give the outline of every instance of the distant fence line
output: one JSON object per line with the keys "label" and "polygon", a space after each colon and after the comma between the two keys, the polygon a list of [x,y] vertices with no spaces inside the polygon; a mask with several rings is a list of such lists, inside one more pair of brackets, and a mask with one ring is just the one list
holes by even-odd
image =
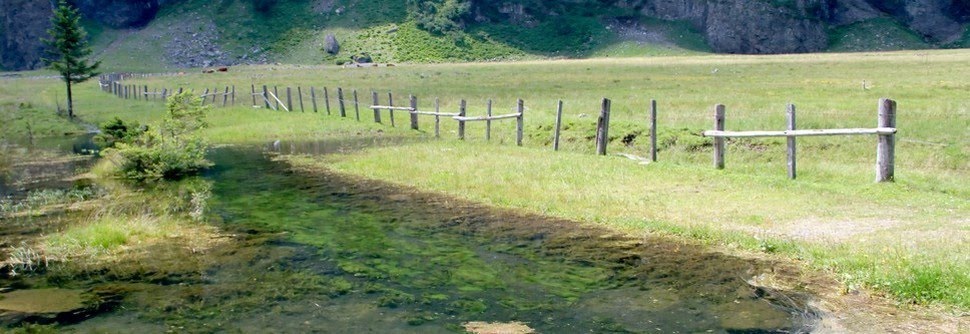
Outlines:
{"label": "distant fence line", "polygon": [[[876,182],[894,182],[895,134],[897,130],[895,126],[896,102],[889,99],[879,99],[878,128],[795,130],[795,106],[790,104],[787,109],[788,129],[783,131],[724,131],[725,105],[714,106],[714,130],[706,131],[701,135],[713,138],[715,168],[723,169],[727,138],[774,137],[786,137],[788,142],[788,178],[796,179],[796,136],[878,135]],[[382,111],[386,111],[390,125],[396,128],[395,111],[406,112],[410,118],[410,129],[420,130],[419,116],[434,116],[434,136],[440,139],[440,125],[442,116],[457,122],[457,135],[459,140],[466,140],[466,122],[485,122],[485,141],[491,140],[492,122],[508,119],[516,119],[516,145],[523,146],[525,101],[517,99],[515,113],[492,115],[493,100],[486,101],[486,116],[467,116],[467,100],[461,99],[458,112],[441,112],[439,100],[435,98],[432,111],[419,109],[417,96],[409,95],[407,106],[396,106],[392,92],[387,93],[387,103],[383,105],[378,91],[371,91],[371,103],[363,108],[373,110],[373,122],[383,124]],[[151,89],[146,85],[123,84],[121,80],[139,77],[173,76],[178,74],[112,74],[101,76],[100,84],[102,90],[124,99],[165,101],[170,95],[187,91],[180,87],[176,89],[162,88]],[[260,85],[252,84],[250,92],[252,107],[293,112],[298,108],[305,113],[304,87],[296,86],[297,104],[294,104],[292,87],[285,87],[285,101],[280,95],[278,86]],[[609,130],[612,101],[604,97],[601,104],[600,113],[596,123],[595,150],[597,155],[606,155],[609,142]],[[204,103],[215,106],[227,106],[236,106],[237,91],[235,85],[228,85],[221,88],[205,89],[199,96]],[[345,98],[344,89],[339,86],[336,90],[337,111],[340,117],[348,117],[348,105],[353,105],[355,120],[361,121],[359,93],[356,89],[352,90],[350,99]],[[658,162],[657,147],[657,100],[651,100],[648,112],[650,145],[650,159],[635,157],[650,162]],[[553,150],[559,151],[562,125],[563,101],[558,100],[553,136]],[[325,113],[332,115],[330,91],[325,86],[322,90]],[[311,86],[309,92],[312,111],[318,112],[318,88]]]}

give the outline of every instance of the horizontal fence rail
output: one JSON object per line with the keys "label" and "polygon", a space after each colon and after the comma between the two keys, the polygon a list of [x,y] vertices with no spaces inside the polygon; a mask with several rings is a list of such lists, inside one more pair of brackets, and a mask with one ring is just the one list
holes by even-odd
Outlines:
{"label": "horizontal fence rail", "polygon": [[703,134],[706,137],[752,138],[757,137],[787,137],[792,136],[796,137],[846,135],[888,135],[897,133],[897,129],[893,128],[851,128],[849,129],[824,129],[802,130],[768,131],[722,131],[712,130],[704,131]]}
{"label": "horizontal fence rail", "polygon": [[796,137],[828,136],[877,135],[878,139],[876,158],[876,182],[894,182],[894,175],[895,135],[898,131],[895,127],[896,102],[889,99],[880,99],[878,109],[878,128],[816,129],[796,130],[796,108],[792,103],[787,108],[788,130],[778,131],[725,131],[725,106],[719,104],[714,107],[714,124],[715,130],[704,131],[702,136],[714,138],[714,166],[718,169],[725,169],[726,138],[783,137],[787,137],[788,176],[791,180],[796,178],[797,154]]}

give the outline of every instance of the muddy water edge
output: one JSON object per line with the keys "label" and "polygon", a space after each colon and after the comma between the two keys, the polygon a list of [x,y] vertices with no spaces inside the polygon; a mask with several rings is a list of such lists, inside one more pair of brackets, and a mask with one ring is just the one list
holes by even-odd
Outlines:
{"label": "muddy water edge", "polygon": [[116,268],[64,271],[52,269],[0,280],[6,289],[67,288],[120,297],[103,312],[57,325],[56,330],[79,332],[286,332],[461,333],[468,322],[521,322],[540,333],[694,333],[783,333],[811,331],[818,317],[807,305],[808,295],[749,285],[747,278],[788,267],[769,261],[738,258],[691,245],[653,237],[636,238],[574,222],[502,210],[370,180],[362,180],[322,170],[305,170],[288,165],[277,152],[320,154],[363,147],[369,143],[358,141],[219,148],[210,155],[217,166],[199,181],[212,184],[207,213],[208,223],[218,227],[229,241],[202,252],[186,247],[157,249],[157,254]]}

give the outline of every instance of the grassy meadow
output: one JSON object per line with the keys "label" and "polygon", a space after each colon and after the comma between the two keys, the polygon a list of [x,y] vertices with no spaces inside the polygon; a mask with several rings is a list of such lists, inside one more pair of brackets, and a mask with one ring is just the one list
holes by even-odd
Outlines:
{"label": "grassy meadow", "polygon": [[[239,93],[236,107],[212,109],[207,137],[218,144],[265,144],[278,139],[316,139],[374,135],[433,138],[433,119],[422,115],[420,132],[407,130],[407,114],[396,113],[396,126],[373,123],[369,92],[380,91],[382,104],[393,91],[396,105],[405,105],[409,93],[419,97],[419,109],[430,110],[437,97],[442,111],[456,112],[460,99],[468,100],[468,115],[485,115],[486,100],[493,99],[495,115],[512,112],[517,98],[525,100],[526,147],[514,147],[514,121],[495,121],[491,142],[484,141],[484,123],[469,123],[465,142],[456,140],[456,121],[442,119],[442,139],[332,156],[292,159],[291,163],[335,170],[491,204],[601,225],[635,235],[657,233],[716,246],[736,253],[774,253],[834,274],[846,284],[846,291],[863,288],[891,295],[901,302],[940,305],[966,311],[970,306],[970,105],[970,50],[764,56],[702,56],[422,65],[370,68],[282,65],[231,68],[228,73],[198,73],[130,80],[132,84],[197,90],[234,85]],[[21,78],[0,80],[0,112],[4,137],[9,139],[83,131],[85,124],[96,124],[117,117],[149,124],[163,115],[162,102],[122,100],[100,91],[93,81],[77,89],[76,112],[81,121],[71,123],[52,115],[63,88],[58,80]],[[726,170],[712,169],[710,140],[698,134],[712,127],[712,105],[726,104],[728,130],[783,130],[787,103],[797,105],[799,128],[875,127],[878,98],[889,97],[898,101],[895,184],[874,184],[875,137],[816,137],[799,139],[799,179],[787,181],[784,139],[729,140]],[[644,166],[620,156],[594,157],[591,137],[602,97],[613,100],[610,152],[647,156],[646,115],[650,100],[657,99],[659,114],[660,162]],[[278,112],[254,107],[248,94],[251,84],[279,86],[282,99],[286,87],[304,87],[304,112]],[[360,92],[362,122],[354,121],[354,108],[348,102],[349,118],[337,117],[336,87]],[[564,100],[563,152],[552,152],[551,142],[556,102]],[[332,116],[325,113],[321,88],[330,89]],[[308,90],[316,86],[319,112],[312,113]]]}

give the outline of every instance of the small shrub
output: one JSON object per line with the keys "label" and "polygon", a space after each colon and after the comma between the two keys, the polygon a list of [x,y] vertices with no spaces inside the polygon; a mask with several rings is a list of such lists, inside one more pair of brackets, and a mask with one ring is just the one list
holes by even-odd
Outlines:
{"label": "small shrub", "polygon": [[131,143],[146,131],[148,127],[141,126],[136,122],[126,123],[116,116],[113,120],[101,124],[101,133],[94,137],[95,143],[102,148],[107,148],[114,147],[116,142]]}
{"label": "small shrub", "polygon": [[197,173],[211,166],[211,162],[205,159],[205,154],[209,146],[207,142],[195,133],[199,130],[206,128],[205,115],[206,108],[200,98],[187,92],[170,97],[168,103],[168,116],[159,127],[151,129],[142,133],[130,143],[118,142],[115,151],[120,161],[119,173],[122,177],[141,180],[152,179],[177,179]]}

